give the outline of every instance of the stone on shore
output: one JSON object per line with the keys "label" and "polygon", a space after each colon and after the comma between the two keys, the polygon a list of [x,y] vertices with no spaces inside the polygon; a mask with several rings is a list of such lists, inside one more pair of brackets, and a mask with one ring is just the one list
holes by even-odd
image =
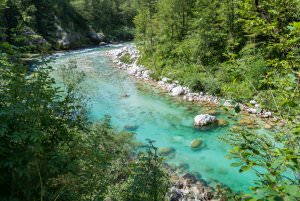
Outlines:
{"label": "stone on shore", "polygon": [[256,108],[250,108],[246,110],[251,114],[257,114],[257,112],[258,112]]}
{"label": "stone on shore", "polygon": [[233,104],[231,100],[226,100],[223,105],[223,106],[228,107],[233,107]]}
{"label": "stone on shore", "polygon": [[214,116],[207,114],[203,114],[201,115],[197,115],[194,119],[194,125],[197,126],[205,126],[210,124],[215,123],[217,122],[217,118]]}
{"label": "stone on shore", "polygon": [[165,83],[169,82],[170,80],[170,78],[164,77],[163,77],[161,81]]}
{"label": "stone on shore", "polygon": [[171,95],[174,96],[179,96],[183,94],[184,93],[184,89],[180,86],[178,86],[174,88],[171,90]]}

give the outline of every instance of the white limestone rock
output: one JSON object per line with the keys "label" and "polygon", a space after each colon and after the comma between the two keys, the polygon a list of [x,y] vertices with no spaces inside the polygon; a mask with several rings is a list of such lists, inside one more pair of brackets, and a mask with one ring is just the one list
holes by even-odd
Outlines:
{"label": "white limestone rock", "polygon": [[201,115],[197,115],[194,119],[194,125],[197,126],[204,126],[217,122],[217,118],[214,116],[207,114],[203,114]]}
{"label": "white limestone rock", "polygon": [[174,96],[179,96],[183,94],[184,92],[184,91],[183,87],[179,86],[178,86],[174,88],[173,88],[171,92],[171,95]]}

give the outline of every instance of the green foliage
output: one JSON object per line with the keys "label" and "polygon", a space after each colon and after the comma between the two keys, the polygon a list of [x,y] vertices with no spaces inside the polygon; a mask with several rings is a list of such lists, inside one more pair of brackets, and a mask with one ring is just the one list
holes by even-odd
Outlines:
{"label": "green foliage", "polygon": [[0,42],[8,42],[13,45],[23,49],[23,52],[27,53],[31,52],[38,53],[44,53],[54,49],[65,49],[76,48],[89,45],[97,45],[100,41],[121,40],[129,40],[133,39],[133,24],[132,20],[136,13],[136,5],[135,1],[123,0],[98,0],[94,1],[86,0],[74,0],[70,1],[66,0],[55,1],[39,0],[41,1],[27,0],[2,0],[0,3]]}
{"label": "green foliage", "polygon": [[[0,164],[0,200],[15,201],[20,200],[24,201],[41,200],[103,200],[111,195],[113,188],[122,199],[127,201],[132,200],[132,196],[136,196],[136,200],[142,199],[147,200],[158,200],[166,194],[168,180],[161,166],[162,160],[151,150],[157,150],[151,145],[147,152],[135,155],[136,144],[132,134],[115,131],[110,125],[110,118],[106,117],[102,122],[92,124],[88,122],[87,117],[85,97],[79,85],[84,81],[85,75],[77,69],[76,63],[72,62],[68,65],[61,68],[58,72],[62,79],[62,84],[60,89],[54,79],[49,76],[51,68],[46,65],[41,65],[32,72],[28,72],[27,67],[16,60],[12,61],[7,54],[2,53],[0,60],[0,152],[1,159]],[[125,192],[116,186],[128,186]]]}
{"label": "green foliage", "polygon": [[126,64],[132,64],[133,63],[133,59],[131,57],[129,53],[127,53],[123,55],[120,59],[120,61]]}
{"label": "green foliage", "polygon": [[112,187],[109,191],[109,193],[106,198],[107,200],[118,201],[138,201],[142,200],[149,201],[158,201],[167,199],[165,198],[169,185],[169,175],[165,171],[162,166],[162,159],[158,156],[157,149],[153,144],[153,142],[149,141],[149,144],[143,149],[147,149],[138,153],[137,160],[129,166],[130,175],[124,182]]}
{"label": "green foliage", "polygon": [[[266,1],[256,0],[236,1],[198,0],[192,1],[160,0],[147,7],[141,3],[135,20],[136,28],[136,43],[142,55],[140,62],[154,71],[155,78],[166,76],[188,86],[195,91],[202,91],[230,98],[238,102],[248,101],[254,98],[258,100],[262,107],[272,111],[281,118],[288,121],[289,126],[274,135],[253,133],[244,130],[229,134],[224,140],[234,146],[230,156],[239,161],[231,165],[240,168],[240,172],[252,170],[256,171],[258,177],[256,185],[252,188],[254,195],[247,195],[243,200],[299,200],[299,146],[299,118],[300,108],[299,69],[300,16],[299,12],[300,4],[299,0],[290,0]],[[227,199],[239,200],[235,195]],[[238,107],[235,112],[240,112]]]}
{"label": "green foliage", "polygon": [[101,32],[105,35],[107,40],[129,40],[133,39],[133,24],[132,20],[136,14],[136,2],[131,0],[96,0],[92,1],[88,0],[72,0],[71,3],[75,8],[88,22],[97,32]]}
{"label": "green foliage", "polygon": [[299,200],[300,196],[299,179],[300,165],[300,150],[299,146],[300,136],[299,124],[296,124],[297,120],[291,123],[286,129],[273,135],[269,134],[264,134],[252,133],[246,130],[236,133],[231,133],[223,139],[235,147],[230,152],[230,157],[235,159],[239,162],[232,163],[232,166],[236,167],[240,167],[240,172],[250,171],[250,169],[255,171],[258,178],[254,187],[251,188],[254,194],[252,200]]}
{"label": "green foliage", "polygon": [[136,42],[142,54],[140,62],[154,71],[153,75],[157,78],[161,76],[166,76],[175,79],[197,91],[203,91],[241,101],[247,101],[255,97],[262,103],[265,108],[275,111],[279,114],[292,112],[290,106],[299,104],[299,96],[294,92],[299,91],[298,83],[299,75],[299,42],[300,36],[299,27],[300,16],[298,11],[300,7],[299,2],[295,0],[283,1],[224,1],[192,0],[186,1],[166,0],[158,1],[144,1],[138,5],[138,14],[134,20],[136,27]]}

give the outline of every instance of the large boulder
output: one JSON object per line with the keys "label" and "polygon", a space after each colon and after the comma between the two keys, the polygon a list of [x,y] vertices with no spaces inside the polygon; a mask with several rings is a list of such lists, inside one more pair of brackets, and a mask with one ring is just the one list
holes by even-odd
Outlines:
{"label": "large boulder", "polygon": [[194,125],[197,126],[205,126],[210,124],[215,123],[217,122],[217,118],[214,116],[207,114],[203,114],[201,115],[197,115],[194,119]]}
{"label": "large boulder", "polygon": [[173,88],[171,92],[171,95],[174,96],[179,96],[183,94],[184,92],[184,91],[183,87],[179,86],[178,86],[174,88]]}

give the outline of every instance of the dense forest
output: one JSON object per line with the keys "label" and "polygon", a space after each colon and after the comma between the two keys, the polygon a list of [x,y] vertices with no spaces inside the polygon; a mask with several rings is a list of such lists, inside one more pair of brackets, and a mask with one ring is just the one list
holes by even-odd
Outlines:
{"label": "dense forest", "polygon": [[299,51],[300,27],[299,23],[300,17],[299,13],[300,5],[298,0],[278,1],[218,1],[192,0],[186,1],[162,0],[160,1],[150,1],[139,9],[139,14],[135,17],[136,31],[136,39],[144,56],[141,62],[154,69],[158,76],[163,75],[176,79],[197,91],[206,91],[212,94],[230,97],[240,101],[250,100],[256,97],[266,108],[289,115],[300,111],[292,107],[300,104],[299,81]]}
{"label": "dense forest", "polygon": [[246,130],[237,130],[222,139],[234,147],[229,152],[229,157],[238,160],[231,166],[240,167],[240,173],[252,169],[256,171],[259,179],[249,194],[226,192],[222,200],[274,200],[295,201],[300,199],[300,17],[300,0],[243,0],[101,0],[0,0],[0,179],[0,201],[65,200],[148,201],[161,201],[167,199],[166,194],[170,184],[168,172],[163,165],[163,160],[157,153],[157,149],[151,140],[146,145],[137,143],[132,133],[116,131],[111,125],[109,116],[99,122],[89,122],[87,111],[87,99],[78,89],[80,83],[85,79],[85,75],[76,71],[76,65],[71,63],[60,70],[62,75],[68,74],[69,79],[65,78],[63,87],[58,88],[50,74],[52,68],[45,63],[45,68],[31,69],[27,59],[36,54],[40,56],[55,51],[92,46],[110,42],[134,40],[142,56],[139,62],[153,71],[152,78],[159,79],[162,75],[176,80],[197,92],[202,92],[232,99],[238,102],[246,102],[255,98],[265,108],[273,112],[284,125],[281,130],[271,136],[267,134],[256,134]]}
{"label": "dense forest", "polygon": [[118,0],[114,1],[100,1],[78,0],[69,1],[63,0],[53,1],[41,0],[43,1],[27,0],[12,0],[6,1],[2,0],[4,5],[1,12],[1,20],[0,24],[1,30],[1,37],[6,37],[2,39],[16,46],[26,48],[26,51],[34,52],[64,49],[77,48],[87,46],[96,45],[102,42],[125,40],[129,40],[133,38],[133,24],[132,19],[136,11],[132,8],[131,1]]}

